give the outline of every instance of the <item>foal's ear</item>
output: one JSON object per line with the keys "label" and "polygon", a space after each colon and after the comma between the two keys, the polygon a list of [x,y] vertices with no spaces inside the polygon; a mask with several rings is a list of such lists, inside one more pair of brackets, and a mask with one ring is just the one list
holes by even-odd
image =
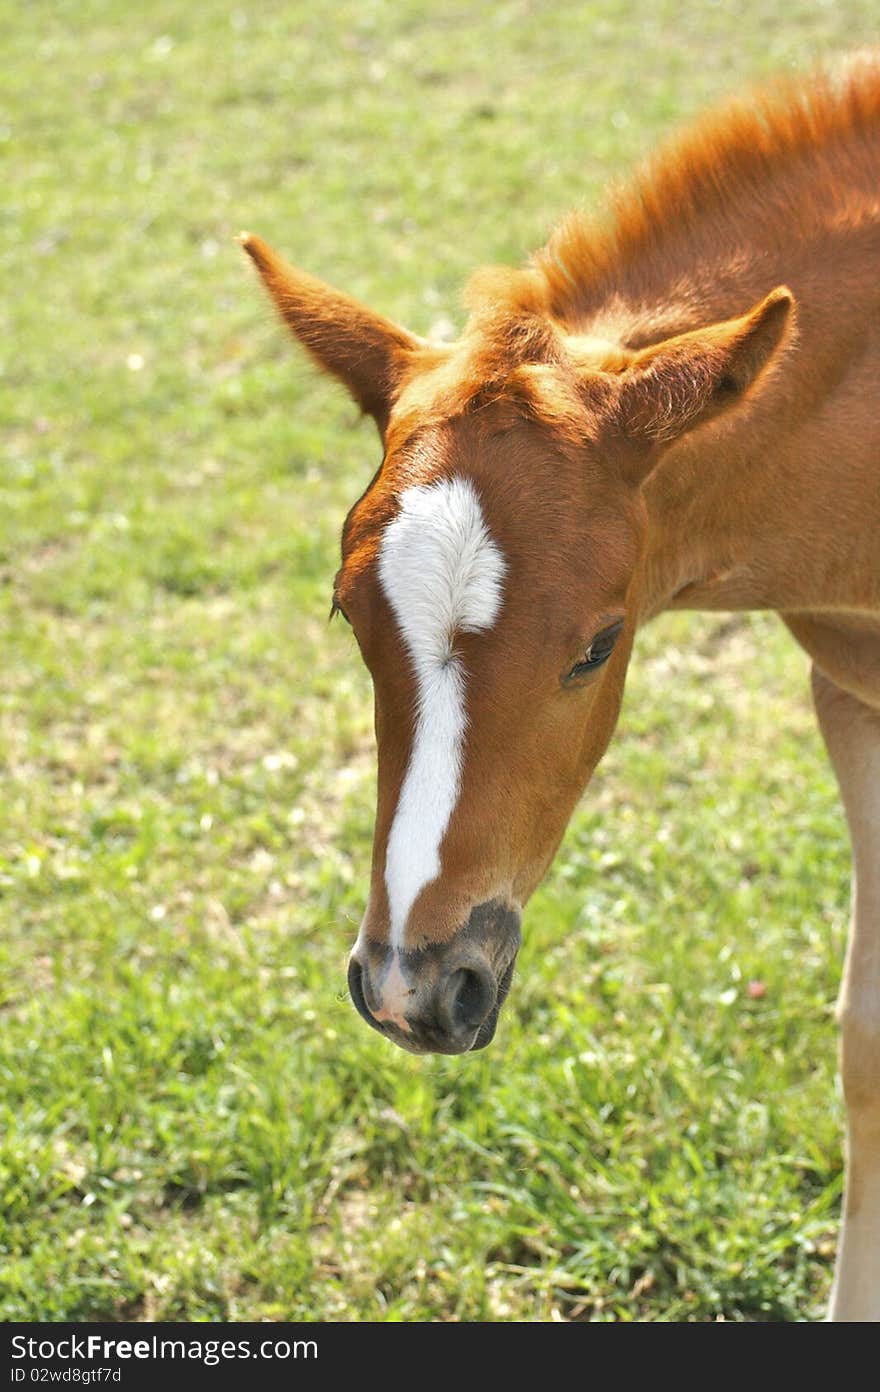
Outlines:
{"label": "foal's ear", "polygon": [[650,471],[657,453],[653,447],[667,443],[743,400],[773,358],[782,341],[795,299],[785,286],[778,287],[746,315],[671,338],[635,353],[619,380],[618,424],[644,460],[643,475]]}
{"label": "foal's ear", "polygon": [[362,410],[373,417],[383,436],[393,399],[408,360],[422,341],[338,290],[291,266],[258,237],[245,233],[238,240],[254,263],[276,307],[292,332],[323,369],[338,378],[348,389]]}

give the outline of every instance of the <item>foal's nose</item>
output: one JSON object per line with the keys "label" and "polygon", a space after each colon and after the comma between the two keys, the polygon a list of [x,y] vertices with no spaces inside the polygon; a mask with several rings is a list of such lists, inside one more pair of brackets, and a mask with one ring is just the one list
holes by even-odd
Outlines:
{"label": "foal's nose", "polygon": [[353,956],[349,965],[349,987],[353,1002],[361,1015],[370,1025],[412,1052],[464,1053],[473,1047],[483,1026],[494,1010],[498,997],[498,982],[489,964],[472,952],[466,958],[445,962],[424,963],[420,971],[409,978],[396,960],[374,979],[368,967]]}
{"label": "foal's nose", "polygon": [[397,1044],[414,1053],[458,1054],[488,1046],[494,1035],[500,1009],[509,990],[521,940],[519,907],[497,897],[474,905],[463,924],[448,938],[411,949],[380,941],[363,931],[350,958],[348,978],[352,1002],[366,1022]]}

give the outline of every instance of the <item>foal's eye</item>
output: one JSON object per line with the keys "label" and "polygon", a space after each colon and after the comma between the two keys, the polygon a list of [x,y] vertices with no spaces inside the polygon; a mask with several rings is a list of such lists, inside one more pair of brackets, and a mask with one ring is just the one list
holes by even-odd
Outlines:
{"label": "foal's eye", "polygon": [[604,664],[610,657],[623,626],[623,620],[619,620],[599,632],[592,640],[582,660],[575,664],[564,679],[567,682],[596,670]]}
{"label": "foal's eye", "polygon": [[336,614],[339,614],[346,623],[351,627],[351,622],[348,616],[342,607],[334,597],[332,601],[329,617],[331,621]]}

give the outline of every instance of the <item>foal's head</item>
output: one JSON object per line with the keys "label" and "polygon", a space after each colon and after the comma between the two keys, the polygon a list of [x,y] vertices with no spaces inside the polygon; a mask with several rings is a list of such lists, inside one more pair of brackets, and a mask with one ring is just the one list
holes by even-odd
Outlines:
{"label": "foal's head", "polygon": [[373,679],[378,753],[378,800],[369,901],[350,960],[349,982],[354,1005],[370,1025],[412,1052],[460,1053],[485,1046],[493,1036],[520,942],[520,912],[551,862],[573,808],[610,739],[618,715],[636,616],[635,582],[645,547],[646,518],[640,487],[666,442],[738,399],[759,374],[780,341],[791,299],[777,290],[745,317],[641,349],[566,331],[551,314],[536,271],[481,279],[464,337],[454,346],[430,345],[284,263],[260,239],[245,237],[242,241],[290,328],[324,368],[338,377],[377,424],[385,451],[382,465],[346,519],[332,605],[350,623]]}

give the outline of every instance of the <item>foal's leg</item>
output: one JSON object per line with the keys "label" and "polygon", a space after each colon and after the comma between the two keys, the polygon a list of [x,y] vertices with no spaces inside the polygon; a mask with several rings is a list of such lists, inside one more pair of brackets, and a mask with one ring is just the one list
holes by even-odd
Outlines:
{"label": "foal's leg", "polygon": [[829,1314],[833,1320],[880,1320],[880,712],[837,686],[813,666],[813,689],[818,718],[840,786],[853,845],[854,883],[851,931],[838,1004],[838,1016],[841,1028],[841,1070],[847,1113],[847,1168],[844,1214]]}

